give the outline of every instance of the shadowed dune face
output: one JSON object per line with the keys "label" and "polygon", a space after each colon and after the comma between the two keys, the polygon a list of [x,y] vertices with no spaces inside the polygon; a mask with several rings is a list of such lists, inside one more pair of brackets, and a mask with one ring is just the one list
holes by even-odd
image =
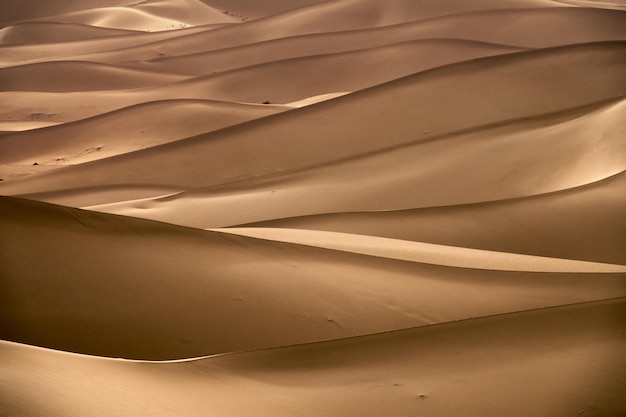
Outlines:
{"label": "shadowed dune face", "polygon": [[[193,138],[189,140],[118,157],[106,162],[97,162],[0,186],[0,192],[13,194],[97,185],[105,175],[109,184],[153,183],[193,188],[215,185],[315,165],[467,129],[550,113],[620,97],[626,88],[622,71],[626,56],[621,42],[611,42],[503,55],[446,66],[403,78],[300,110],[293,115],[286,113],[251,124]],[[468,88],[476,90],[477,94],[455,94]],[[592,77],[588,83],[578,83],[578,79],[584,76]],[[418,125],[402,122],[404,118],[418,121]],[[546,90],[564,93],[546,95]],[[181,90],[172,89],[170,93],[175,94]],[[196,95],[201,92],[190,86]]]}
{"label": "shadowed dune face", "polygon": [[[105,158],[166,143],[262,117],[285,111],[289,107],[250,105],[202,100],[183,100],[155,101],[128,107],[120,110],[71,123],[62,124],[53,129],[37,129],[4,135],[0,141],[0,159],[5,169],[25,169],[35,161],[57,167]],[[89,136],[83,135],[85,130],[90,132]],[[182,117],[185,123],[179,123]]]}
{"label": "shadowed dune face", "polygon": [[613,177],[583,187],[537,196],[483,203],[397,211],[339,213],[282,219],[254,224],[261,227],[277,227],[310,229],[386,237],[406,240],[521,253],[554,257],[626,264],[623,236],[626,231],[626,223],[621,215],[625,203],[623,194],[613,192],[623,187],[626,176],[622,173]]}
{"label": "shadowed dune face", "polygon": [[128,69],[88,63],[55,62],[51,63],[36,64],[0,69],[0,87],[4,91],[68,92],[102,90],[119,90],[136,88],[173,82],[182,78],[173,74],[152,73],[145,71],[129,71]]}
{"label": "shadowed dune face", "polygon": [[234,19],[230,16],[202,3],[198,0],[151,0],[136,2],[123,0],[119,1],[89,1],[81,3],[53,1],[48,4],[25,8],[13,0],[5,0],[6,13],[5,18],[16,21],[70,23],[81,24],[96,27],[146,31],[179,29],[192,25],[222,23],[232,22]]}
{"label": "shadowed dune face", "polygon": [[[106,415],[131,412],[135,415],[170,415],[171,408],[190,416],[210,414],[221,416],[245,414],[253,407],[255,413],[271,415],[338,416],[358,410],[359,415],[376,416],[393,409],[400,415],[413,415],[418,412],[444,417],[463,409],[466,416],[500,413],[504,409],[512,416],[574,415],[586,410],[601,415],[618,415],[623,409],[619,387],[609,381],[621,378],[621,370],[613,365],[622,361],[623,341],[620,331],[625,303],[614,301],[507,315],[332,342],[237,354],[179,363],[137,363],[73,355],[4,342],[0,344],[3,357],[7,358],[4,375],[11,380],[4,391],[17,401],[25,401],[23,410],[39,415],[59,413]],[[31,400],[32,392],[44,393],[51,400],[43,401],[41,395]],[[34,372],[39,378],[28,378]]]}
{"label": "shadowed dune face", "polygon": [[62,23],[38,22],[36,23],[28,23],[18,24],[0,29],[0,42],[4,45],[23,45],[47,43],[58,43],[84,40],[101,37],[116,36],[135,33],[131,31],[117,30],[105,28],[99,28],[87,25]]}
{"label": "shadowed dune face", "polygon": [[[96,206],[92,208],[106,212],[138,216],[203,228],[221,227],[308,214],[402,209],[423,207],[446,206],[531,196],[595,182],[623,171],[626,167],[624,159],[624,125],[619,104],[612,103],[590,111],[563,114],[538,122],[521,122],[512,127],[488,129],[426,141],[300,171],[185,192],[173,196]],[[202,212],[197,212],[200,205],[206,206]],[[454,175],[450,175],[450,167],[454,167]],[[254,201],[254,209],[248,209]]]}
{"label": "shadowed dune face", "polygon": [[0,16],[0,415],[28,416],[295,416],[489,416],[626,415],[621,393],[625,374],[623,324],[626,286],[626,17],[622,2],[586,0],[266,0],[31,1],[2,0]]}
{"label": "shadowed dune face", "polygon": [[[452,265],[430,256],[415,262],[403,262],[390,255],[363,256],[350,250],[323,250],[304,242],[305,246],[249,238],[191,229],[9,198],[2,199],[2,224],[5,248],[1,262],[14,274],[4,275],[2,339],[76,352],[137,359],[173,359],[299,343],[372,333],[400,327],[410,327],[540,307],[606,298],[624,294],[625,268],[608,268],[593,264],[552,269],[548,264],[537,267],[532,259],[521,259],[515,268],[479,253],[485,264],[476,266],[470,259]],[[32,250],[40,253],[37,263],[21,266],[17,263]],[[62,242],[71,242],[76,249],[69,253]],[[90,260],[84,263],[72,262],[72,256]]]}

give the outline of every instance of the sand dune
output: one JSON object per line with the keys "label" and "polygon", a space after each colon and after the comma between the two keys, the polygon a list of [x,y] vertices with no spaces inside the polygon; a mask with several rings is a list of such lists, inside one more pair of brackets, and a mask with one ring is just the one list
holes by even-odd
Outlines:
{"label": "sand dune", "polygon": [[[223,72],[273,62],[315,55],[335,54],[398,44],[399,45],[413,41],[416,45],[419,40],[414,40],[412,36],[407,36],[405,31],[399,31],[398,35],[405,34],[405,36],[373,36],[359,32],[308,35],[263,42],[256,44],[172,57],[158,58],[152,60],[138,62],[137,67],[141,68],[175,72],[180,71],[190,75],[199,75]],[[427,60],[444,56],[450,59],[454,57],[452,48],[465,52],[472,49],[483,53],[474,57],[493,55],[523,50],[523,48],[457,39],[427,39],[420,41],[425,48],[420,51],[423,58]],[[435,53],[435,57],[429,57],[428,52],[434,52],[432,46],[441,45],[444,49]],[[355,42],[355,40],[366,41],[368,42]],[[370,34],[379,35],[377,31]],[[332,43],[327,41],[333,39]]]}
{"label": "sand dune", "polygon": [[506,253],[438,245],[363,235],[358,235],[334,232],[297,229],[247,227],[249,228],[234,228],[210,229],[214,231],[275,241],[292,243],[385,258],[447,266],[466,268],[494,270],[538,272],[626,272],[626,265],[607,264]]}
{"label": "sand dune", "polygon": [[[137,60],[154,60],[167,66],[170,71],[187,71],[199,66],[204,69],[195,71],[206,72],[207,63],[202,57],[216,61],[214,68],[225,67],[231,68],[294,57],[376,47],[405,41],[443,38],[471,40],[488,43],[515,45],[535,48],[557,46],[578,43],[626,39],[620,13],[608,10],[566,8],[549,9],[481,11],[389,26],[327,33],[297,34],[286,37],[250,39],[251,44],[235,42],[241,37],[235,35],[247,28],[236,25],[218,31],[197,29],[198,35],[193,37],[174,36],[178,31],[171,33],[167,38],[176,38],[147,46],[129,47],[115,50],[114,45],[120,45],[119,41],[112,39],[101,41],[96,53],[84,53],[94,48],[82,43],[72,43],[70,48],[62,44],[45,50],[37,49],[38,61],[63,56],[68,59],[115,63],[133,64]],[[33,53],[32,47],[11,48],[11,55],[23,52],[19,57],[31,60]],[[268,21],[260,33],[271,33],[274,24]],[[148,38],[134,35],[133,39],[157,39],[158,34]],[[553,33],[554,26],[561,27],[557,35]],[[102,52],[107,45],[111,52]],[[527,30],[530,24],[533,28],[531,32]],[[50,50],[58,52],[51,56]],[[180,65],[174,63],[180,60]]]}
{"label": "sand dune", "polygon": [[[410,40],[448,38],[531,47],[546,47],[588,42],[615,40],[623,40],[626,35],[619,11],[567,8],[549,9],[510,9],[490,11],[476,11],[457,15],[453,14],[431,19],[412,21],[386,26],[382,25],[371,28],[338,29],[330,26],[326,31],[307,32],[299,26],[291,28],[293,20],[276,22],[272,19],[255,22],[253,29],[248,25],[232,25],[216,31],[203,31],[173,40],[167,39],[152,43],[150,48],[135,47],[104,53],[82,55],[73,59],[102,60],[110,63],[157,59],[170,56],[177,57],[236,48],[254,49],[266,42],[287,43],[282,60],[290,55],[302,55],[303,50],[299,49],[297,43],[305,41],[312,54],[334,52],[343,44],[345,48],[364,48]],[[263,61],[269,52],[264,48],[250,56],[257,61]],[[556,24],[561,28],[557,35],[553,29]],[[278,26],[290,32],[276,32]],[[532,31],[528,31],[528,25],[532,25]],[[328,43],[329,36],[334,39]]]}
{"label": "sand dune", "polygon": [[[6,289],[3,293],[2,339],[90,354],[142,359],[170,359],[322,340],[532,308],[608,298],[622,293],[624,274],[558,274],[469,270],[406,262],[222,234],[8,198],[2,198],[2,279]],[[31,251],[39,254],[36,262],[24,266],[19,260]],[[80,264],[72,259],[86,259]]]}
{"label": "sand dune", "polygon": [[622,328],[626,290],[626,23],[622,0],[145,0],[2,0],[0,11],[0,415],[65,417],[126,415],[229,416],[614,416],[626,414],[622,395],[625,345]]}
{"label": "sand dune", "polygon": [[[167,195],[173,195],[187,190],[186,188],[180,187],[146,184],[138,184],[133,186],[125,185],[108,185],[104,184],[98,186],[69,189],[48,192],[36,193],[29,195],[23,195],[24,198],[48,202],[48,201],[72,207],[80,207],[81,205],[92,206],[103,204],[111,204],[111,202],[124,202],[137,199],[157,197]],[[60,168],[58,165],[33,165],[29,166],[21,165],[3,165],[2,169],[8,180],[25,176],[39,173]]]}
{"label": "sand dune", "polygon": [[[128,35],[100,37],[68,42],[59,42],[45,45],[37,44],[11,45],[1,46],[0,66],[4,67],[21,64],[60,60],[66,57],[72,57],[83,54],[107,51],[123,48],[127,48],[132,45],[145,45],[160,40],[185,36],[187,34],[211,30],[212,24],[207,27],[194,27],[162,32],[134,32]],[[143,50],[149,50],[153,56],[161,56],[159,50],[144,46]],[[89,59],[82,59],[88,61],[94,61]]]}
{"label": "sand dune", "polygon": [[[341,91],[355,91],[431,68],[461,60],[510,52],[510,48],[489,46],[453,40],[449,41],[442,40],[400,44],[382,48],[335,55],[319,56],[274,62],[217,75],[193,78],[176,83],[183,76],[130,70],[84,63],[57,63],[37,64],[0,70],[0,82],[17,90],[62,91],[83,91],[90,82],[94,85],[91,90],[79,95],[3,93],[12,106],[7,106],[12,112],[3,116],[17,118],[15,111],[43,113],[49,113],[51,108],[62,106],[66,111],[63,117],[67,121],[142,102],[168,98],[190,98],[255,103],[259,104],[267,101],[284,104],[319,95]],[[37,85],[24,85],[13,80],[32,80],[25,71],[46,72],[53,70],[64,83],[49,84],[41,81]],[[138,87],[171,82],[159,88],[103,94],[99,90],[109,90]],[[75,70],[84,73],[84,83],[64,76],[64,72]],[[356,76],[349,70],[356,66],[367,66],[371,70],[361,76]],[[289,81],[289,75],[299,71],[302,82],[297,84]],[[327,83],[318,82],[320,73],[333,74]],[[258,82],[259,77],[273,80],[273,86]],[[98,103],[85,110],[84,102]],[[108,76],[103,79],[101,72]]]}
{"label": "sand dune", "polygon": [[516,122],[500,127],[480,130],[417,143],[317,167],[220,186],[192,190],[169,196],[91,207],[95,210],[147,218],[201,228],[221,227],[298,216],[343,212],[394,210],[465,204],[523,197],[562,190],[595,182],[626,170],[624,142],[624,102],[620,101],[557,115],[538,120]]}
{"label": "sand dune", "polygon": [[80,2],[76,2],[61,0],[52,0],[45,2],[34,2],[26,8],[20,0],[3,0],[3,7],[2,22],[13,21],[30,20],[43,17],[73,12],[81,10],[107,6],[127,6],[136,3],[132,0],[85,0]]}
{"label": "sand dune", "polygon": [[336,231],[442,244],[564,258],[626,264],[624,245],[626,225],[622,215],[626,202],[623,193],[615,193],[616,189],[622,189],[626,180],[626,174],[622,173],[608,179],[579,188],[539,196],[485,203],[396,212],[358,213],[341,213],[280,220],[257,224],[266,227],[281,227]]}
{"label": "sand dune", "polygon": [[[20,165],[31,168],[35,161],[40,165],[62,166],[105,158],[174,141],[284,111],[286,107],[276,106],[257,106],[198,100],[165,100],[141,104],[91,118],[48,128],[5,135],[0,138],[0,168],[0,173],[8,165]],[[88,136],[83,135],[85,131],[91,132]],[[177,123],[182,120],[186,123]]]}
{"label": "sand dune", "polygon": [[[99,81],[101,90],[81,91],[75,92],[71,95],[64,92],[18,91],[0,93],[9,100],[6,105],[0,104],[1,117],[6,121],[31,121],[35,119],[43,119],[56,122],[71,122],[96,116],[105,113],[144,103],[171,100],[196,100],[230,101],[228,95],[221,95],[222,100],[218,95],[212,96],[211,91],[206,92],[199,88],[197,83],[191,83],[184,85],[159,87],[153,86],[128,90],[106,90],[112,83],[106,79]],[[131,69],[125,69],[120,72],[116,68],[100,67],[96,64],[77,63],[73,67],[87,68],[91,65],[95,66],[92,78],[88,72],[82,76],[88,79],[94,79],[97,71],[111,72],[119,76],[118,84],[149,84],[152,77],[153,83],[169,78],[180,79],[175,75],[148,74],[145,78],[143,71],[136,72]],[[79,81],[66,80],[64,84],[80,88]],[[37,72],[37,67],[57,64],[36,64],[34,68]],[[56,113],[55,109],[63,108],[63,112]],[[234,105],[247,104],[235,102]],[[49,86],[50,89],[58,87]],[[262,104],[258,102],[253,104]]]}
{"label": "sand dune", "polygon": [[[65,57],[76,60],[93,60],[115,63],[152,59],[170,55],[178,56],[246,45],[252,43],[304,35],[319,35],[321,39],[310,53],[328,53],[337,51],[336,42],[340,45],[362,44],[359,48],[381,46],[381,40],[385,44],[417,39],[454,38],[532,47],[545,47],[586,42],[624,39],[624,31],[619,12],[607,10],[568,8],[528,9],[505,9],[488,11],[478,9],[462,15],[446,14],[438,18],[416,22],[389,26],[379,25],[377,29],[365,27],[351,28],[352,32],[342,25],[321,31],[317,22],[310,23],[318,29],[312,32],[305,30],[297,23],[301,20],[288,16],[279,16],[275,19],[263,19],[251,25],[233,25],[218,31],[208,30],[201,27],[174,31],[133,35],[128,38],[115,37],[63,44],[49,45],[45,48],[26,45],[4,48],[0,63],[30,62]],[[324,32],[337,32],[330,45]],[[426,7],[422,7],[415,12],[424,17]],[[103,55],[104,50],[124,49]],[[256,56],[262,57],[267,55],[267,51],[260,51]],[[321,15],[318,20],[328,21],[327,15]],[[292,53],[303,52],[296,45]],[[561,29],[556,33],[552,30],[556,24]],[[341,22],[341,17],[334,18],[330,21]],[[312,47],[310,41],[307,49]],[[141,46],[133,47],[134,43]],[[532,24],[532,30],[527,29]]]}
{"label": "sand dune", "polygon": [[[355,151],[362,154],[414,141],[420,137],[426,139],[460,130],[559,111],[621,96],[626,85],[623,81],[624,52],[620,42],[549,49],[492,57],[446,66],[407,77],[317,105],[206,135],[109,159],[104,164],[97,161],[29,179],[0,184],[0,192],[7,194],[20,194],[97,185],[104,174],[109,184],[154,184],[190,187],[210,186],[311,165],[321,164],[354,155]],[[404,118],[421,121],[417,126],[400,122]],[[546,89],[561,92],[546,97]],[[587,77],[588,83],[578,83],[579,77]],[[332,115],[333,124],[323,124]],[[510,106],[502,107],[500,102],[510,102]],[[430,103],[426,108],[418,103]],[[272,149],[282,149],[279,154]],[[463,90],[465,94],[453,94]],[[342,112],[335,111],[341,105]]]}
{"label": "sand dune", "polygon": [[[392,0],[384,3],[374,0],[345,0],[323,2],[263,19],[251,22],[247,25],[226,32],[240,32],[239,44],[244,38],[247,43],[251,41],[249,34],[255,37],[255,41],[273,39],[301,34],[351,30],[387,26],[413,21],[431,19],[444,16],[486,10],[511,9],[524,9],[540,7],[563,7],[562,3],[556,3],[549,0],[508,0],[496,3],[483,0],[460,2],[439,2],[432,0],[417,3],[410,0]],[[179,46],[186,48],[200,39],[202,35],[189,37]],[[218,40],[227,40],[218,35]],[[265,32],[261,28],[272,29]],[[226,37],[230,33],[224,33]]]}
{"label": "sand dune", "polygon": [[[624,410],[619,387],[610,383],[622,377],[624,341],[620,334],[624,312],[623,299],[520,313],[323,343],[228,355],[189,362],[161,364],[130,362],[68,354],[5,342],[1,342],[2,356],[7,358],[3,380],[4,407],[36,415],[108,415],[116,413],[152,416],[168,415],[203,416],[209,413],[217,416],[246,415],[252,408],[256,414],[278,416],[335,416],[350,415],[377,416],[393,410],[396,416],[411,416],[419,413],[444,417],[462,411],[467,417],[506,413],[511,416],[582,415],[590,413],[607,416],[621,414]],[[52,400],[33,401],[32,392],[38,393]]]}
{"label": "sand dune", "polygon": [[[413,40],[454,39],[496,44],[517,47],[550,47],[578,43],[626,39],[626,33],[620,13],[604,10],[570,8],[563,10],[510,10],[454,16],[369,29],[303,35],[203,52],[189,53],[183,56],[159,57],[145,63],[148,67],[173,71],[180,69],[198,74],[214,71],[222,71],[270,61],[286,59],[307,54],[322,54],[369,48]],[[107,54],[90,55],[90,58],[97,59],[104,57],[111,62],[124,61],[125,51],[117,51]],[[556,36],[551,32],[555,24],[562,28]],[[528,33],[527,27],[532,22],[533,27],[532,34]],[[483,31],[477,30],[484,25],[487,29]]]}
{"label": "sand dune", "polygon": [[[516,49],[454,40],[436,40],[407,42],[370,49],[333,54],[318,55],[271,62],[238,69],[213,76],[193,78],[177,84],[173,83],[166,87],[174,91],[183,88],[192,88],[196,91],[225,100],[242,102],[259,103],[268,100],[273,103],[288,103],[308,97],[341,91],[357,91],[426,70],[457,62],[516,51]],[[295,85],[288,76],[298,72],[299,82]],[[258,83],[258,78],[271,80],[271,90],[266,84]],[[329,75],[323,84],[318,81],[321,74]],[[354,68],[368,68],[367,72],[355,73]]]}
{"label": "sand dune", "polygon": [[198,0],[148,0],[140,2],[122,2],[118,5],[113,5],[111,1],[104,7],[91,7],[84,5],[76,10],[29,19],[31,21],[45,21],[82,24],[98,27],[129,30],[156,31],[168,30],[203,24],[226,23],[234,21],[233,17],[214,9]]}
{"label": "sand dune", "polygon": [[607,1],[597,0],[557,0],[562,3],[567,4],[585,7],[594,7],[610,9],[621,10],[625,10],[626,6],[619,0],[612,0]]}
{"label": "sand dune", "polygon": [[286,2],[279,0],[268,0],[261,2],[250,0],[201,0],[205,3],[215,8],[227,11],[237,16],[253,19],[275,15],[287,11],[301,8],[326,1],[327,0],[293,0]]}
{"label": "sand dune", "polygon": [[[66,23],[88,24],[96,27],[100,27],[129,30],[154,31],[160,31],[186,27],[190,24],[184,21],[158,16],[140,9],[121,7],[110,7],[76,12],[43,18],[43,21],[49,19]],[[220,16],[223,21],[213,21],[210,23],[220,23],[231,20],[226,17]]]}
{"label": "sand dune", "polygon": [[24,91],[67,92],[129,89],[174,82],[182,79],[180,75],[153,72],[132,70],[125,68],[86,62],[66,62],[57,62],[33,64],[0,69],[0,88],[4,91]]}
{"label": "sand dune", "polygon": [[53,126],[59,124],[59,122],[53,122],[33,120],[24,121],[6,121],[0,122],[0,131],[2,134],[19,131],[29,130]]}
{"label": "sand dune", "polygon": [[[167,39],[154,42],[148,46],[131,47],[123,51],[113,52],[113,56],[107,59],[111,62],[152,59],[162,56],[176,56],[240,46],[252,43],[306,35],[322,34],[328,32],[343,32],[351,30],[371,29],[423,20],[431,18],[450,16],[459,13],[481,11],[480,5],[464,2],[465,7],[459,7],[459,3],[455,3],[456,7],[446,13],[442,11],[432,13],[435,6],[430,2],[425,5],[404,0],[388,2],[385,8],[393,3],[392,13],[387,13],[377,1],[342,2],[326,2],[306,8],[251,22],[245,25],[231,25],[212,32],[203,31],[194,33],[178,38],[174,41]],[[444,35],[440,34],[433,37],[438,38],[460,37],[455,35],[459,22],[455,21],[452,26],[444,24]],[[440,28],[439,21],[425,27],[426,31],[422,31],[421,36],[425,36],[435,28]],[[480,40],[490,42],[489,38]],[[524,8],[520,8],[519,12],[524,12]],[[352,25],[345,25],[348,20]],[[615,22],[610,27],[617,26]],[[590,28],[590,34],[595,31]],[[586,41],[592,40],[587,37]]]}
{"label": "sand dune", "polygon": [[63,23],[43,22],[30,22],[6,27],[0,29],[0,45],[20,45],[48,43],[57,43],[74,41],[112,36],[119,36],[134,33],[131,31],[95,27],[87,25]]}

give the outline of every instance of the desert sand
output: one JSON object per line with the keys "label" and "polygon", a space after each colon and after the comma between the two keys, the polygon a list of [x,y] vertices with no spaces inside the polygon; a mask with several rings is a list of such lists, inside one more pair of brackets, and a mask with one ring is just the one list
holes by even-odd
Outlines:
{"label": "desert sand", "polygon": [[86,416],[614,416],[625,415],[626,211],[626,3],[620,0],[227,0],[74,0],[0,1],[0,416]]}

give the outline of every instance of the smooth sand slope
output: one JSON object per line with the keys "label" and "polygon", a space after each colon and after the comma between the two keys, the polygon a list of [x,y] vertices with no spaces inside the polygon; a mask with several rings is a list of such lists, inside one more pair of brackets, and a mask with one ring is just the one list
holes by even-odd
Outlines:
{"label": "smooth sand slope", "polygon": [[0,344],[0,352],[7,360],[0,380],[5,397],[14,401],[0,400],[17,415],[109,415],[114,414],[204,416],[260,415],[275,416],[378,416],[392,411],[399,416],[429,415],[442,417],[459,414],[473,417],[505,413],[511,416],[559,416],[578,415],[617,416],[625,411],[619,382],[623,376],[625,342],[621,331],[625,312],[623,299],[491,317],[331,342],[244,353],[171,364],[138,363],[68,354],[4,342]]}
{"label": "smooth sand slope", "polygon": [[[0,47],[3,53],[0,59],[0,66],[5,67],[22,64],[49,61],[57,61],[69,56],[85,53],[94,53],[100,51],[108,51],[121,48],[126,48],[132,45],[145,45],[159,40],[177,38],[191,33],[202,32],[212,29],[213,25],[193,27],[177,30],[158,32],[148,32],[134,31],[127,35],[86,38],[80,40],[65,42],[58,42],[50,44],[40,44],[8,45]],[[155,55],[159,56],[158,50],[143,47],[152,51]]]}
{"label": "smooth sand slope", "polygon": [[213,229],[210,230],[263,239],[304,245],[373,256],[416,262],[475,269],[538,272],[626,272],[626,265],[621,265],[591,262],[491,251],[441,245],[364,235],[326,231],[279,228],[248,227]]}
{"label": "smooth sand slope", "polygon": [[[2,339],[88,354],[143,359],[172,359],[329,339],[540,307],[602,299],[624,294],[624,273],[545,273],[483,271],[385,259],[317,248],[248,238],[67,208],[5,197],[2,201],[2,264],[3,298]],[[23,266],[20,261],[34,252],[38,261]]]}
{"label": "smooth sand slope", "polygon": [[261,2],[250,0],[201,0],[206,4],[218,9],[225,10],[234,15],[250,19],[265,17],[281,13],[287,11],[301,8],[326,1],[327,0],[292,0],[288,2],[280,0],[268,0]]}
{"label": "smooth sand slope", "polygon": [[[89,41],[72,42],[43,46],[39,45],[6,46],[0,64],[19,61],[39,62],[59,58],[131,65],[143,65],[142,60],[167,65],[169,70],[188,71],[190,63],[214,71],[227,64],[231,68],[279,59],[376,47],[411,40],[444,39],[460,39],[524,47],[541,48],[578,43],[625,39],[626,34],[619,11],[569,7],[541,9],[510,9],[474,12],[448,15],[431,19],[413,21],[392,25],[350,30],[330,28],[331,32],[290,33],[275,37],[269,36],[254,38],[259,33],[266,34],[285,26],[285,22],[259,21],[254,31],[249,31],[248,25],[204,26],[177,31],[138,34],[131,36],[96,38]],[[205,55],[210,58],[208,62],[199,58]],[[554,26],[560,27],[558,33],[554,33]]]}
{"label": "smooth sand slope", "polygon": [[43,129],[32,130],[3,135],[0,139],[0,177],[7,179],[16,176],[28,175],[41,166],[61,167],[70,164],[76,164],[109,157],[174,141],[280,112],[289,109],[283,106],[248,105],[204,100],[163,100],[140,104],[94,117]]}
{"label": "smooth sand slope", "polygon": [[[139,63],[143,67],[171,71],[184,71],[195,74],[228,70],[260,63],[314,54],[323,54],[370,48],[413,40],[452,39],[506,45],[512,48],[541,48],[578,43],[625,39],[626,34],[621,13],[607,10],[568,8],[560,9],[507,10],[454,15],[420,21],[369,29],[300,35],[203,52],[190,53],[168,57],[159,57]],[[123,55],[129,52],[123,50],[107,53],[91,54],[87,58],[111,62],[122,62],[128,59]],[[557,34],[553,33],[554,25],[561,28]],[[531,23],[533,29],[529,34],[528,27]],[[227,29],[233,31],[238,28]]]}
{"label": "smooth sand slope", "polygon": [[4,91],[30,91],[53,92],[67,92],[129,89],[174,82],[183,78],[175,74],[160,73],[131,70],[124,68],[84,62],[54,62],[50,63],[33,64],[0,69],[0,88]]}
{"label": "smooth sand slope", "polygon": [[0,45],[19,45],[59,43],[111,36],[118,36],[135,33],[132,31],[121,30],[106,28],[101,28],[87,25],[64,23],[40,22],[29,22],[5,27],[0,30]]}
{"label": "smooth sand slope", "polygon": [[279,227],[334,231],[448,245],[562,258],[626,264],[624,235],[626,231],[626,223],[622,215],[626,205],[624,194],[617,191],[625,187],[626,175],[622,173],[613,177],[579,188],[531,197],[483,203],[412,210],[360,213],[341,213],[276,220],[254,224],[261,227]]}
{"label": "smooth sand slope", "polygon": [[77,2],[70,2],[64,5],[57,0],[46,6],[35,7],[29,10],[14,3],[14,0],[7,0],[9,10],[8,15],[17,20],[27,19],[32,22],[53,22],[83,24],[92,26],[119,29],[149,31],[157,31],[168,30],[203,24],[223,23],[234,22],[233,17],[214,9],[198,0],[149,0],[137,2],[123,0],[114,2],[88,1],[83,3]]}
{"label": "smooth sand slope", "polygon": [[80,2],[70,2],[62,0],[53,0],[45,2],[35,2],[28,7],[24,7],[23,3],[19,0],[3,0],[3,4],[4,8],[2,18],[2,22],[7,22],[38,18],[53,15],[106,6],[118,6],[122,7],[132,4],[133,0],[87,0]]}
{"label": "smooth sand slope", "polygon": [[[7,194],[21,194],[59,189],[100,185],[105,177],[108,184],[155,184],[190,187],[210,186],[306,166],[314,165],[415,141],[419,138],[427,139],[460,130],[522,118],[527,118],[619,97],[626,92],[623,74],[626,58],[622,42],[609,42],[527,52],[480,59],[427,71],[306,108],[187,140],[113,158],[0,185],[0,192]],[[402,123],[402,120],[418,120],[418,125]],[[546,96],[546,89],[561,93]],[[501,106],[500,102],[509,102],[510,106]],[[583,76],[587,83],[578,82]]]}
{"label": "smooth sand slope", "polygon": [[[4,94],[10,104],[0,108],[4,120],[26,119],[33,114],[51,115],[52,120],[70,121],[142,102],[176,98],[207,99],[261,104],[266,101],[284,104],[324,94],[360,90],[378,84],[442,65],[469,59],[511,52],[519,49],[454,40],[409,42],[378,48],[340,54],[324,55],[272,62],[219,74],[212,74],[181,80],[184,76],[147,70],[122,70],[117,66],[100,65],[86,62],[56,63],[40,63],[0,70],[0,84],[11,85]],[[51,70],[64,82],[49,85],[39,78],[31,79],[28,74],[44,74]],[[368,71],[356,77],[351,69],[356,67],[368,67]],[[293,83],[289,79],[292,73],[299,73],[301,82]],[[325,84],[319,81],[320,74],[333,74]],[[84,74],[78,79],[66,76],[73,71]],[[271,84],[258,82],[259,78],[271,80]],[[81,92],[72,95],[60,94],[64,90],[68,92]],[[60,106],[65,110],[62,114],[54,113]],[[87,108],[83,103],[92,103]],[[90,84],[91,90],[85,91]]]}
{"label": "smooth sand slope", "polygon": [[505,125],[416,143],[312,168],[219,186],[193,190],[163,197],[91,207],[96,210],[148,218],[202,228],[222,227],[289,217],[327,213],[409,209],[510,199],[557,191],[592,183],[626,170],[624,101],[620,101],[576,110],[530,121],[526,120]]}
{"label": "smooth sand slope", "polygon": [[623,2],[608,0],[150,0],[144,1],[108,0],[0,0],[0,415],[21,416],[381,416],[624,416],[626,261],[626,19]]}

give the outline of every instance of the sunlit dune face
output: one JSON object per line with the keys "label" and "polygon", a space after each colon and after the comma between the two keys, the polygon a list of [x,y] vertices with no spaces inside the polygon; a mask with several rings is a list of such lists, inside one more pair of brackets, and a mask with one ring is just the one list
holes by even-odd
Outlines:
{"label": "sunlit dune face", "polygon": [[71,0],[3,1],[0,23],[0,414],[23,416],[381,416],[614,416],[626,414],[623,401],[626,270],[626,31],[625,4],[616,0],[288,0]]}

